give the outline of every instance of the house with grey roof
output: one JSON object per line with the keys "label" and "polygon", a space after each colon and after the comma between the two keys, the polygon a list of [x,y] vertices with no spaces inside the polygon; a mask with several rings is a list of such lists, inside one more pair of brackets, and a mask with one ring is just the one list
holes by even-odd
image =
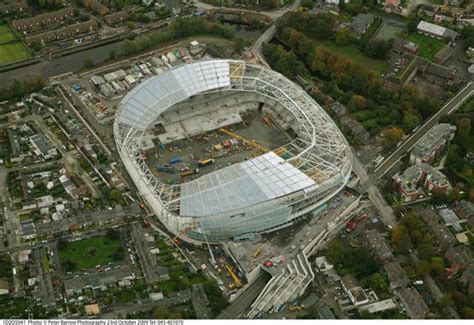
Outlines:
{"label": "house with grey roof", "polygon": [[415,288],[411,287],[409,288],[405,288],[396,292],[397,296],[401,299],[400,300],[403,304],[410,319],[425,319],[431,316],[431,312],[429,308],[423,298]]}
{"label": "house with grey roof", "polygon": [[349,27],[352,32],[353,32],[360,37],[361,36],[367,31],[370,26],[374,21],[374,17],[370,14],[359,13],[353,20]]}
{"label": "house with grey roof", "polygon": [[421,20],[417,26],[417,28],[418,32],[425,35],[436,38],[441,39],[455,40],[459,34],[456,32],[452,30],[439,25],[434,24]]}
{"label": "house with grey roof", "polygon": [[390,288],[393,290],[407,287],[410,283],[410,280],[407,275],[405,271],[397,260],[384,264],[384,268],[387,273],[388,278],[390,282]]}
{"label": "house with grey roof", "polygon": [[383,262],[388,262],[394,258],[392,251],[388,246],[385,240],[382,236],[379,231],[375,229],[370,230],[366,231],[366,237],[368,241],[370,246],[378,258]]}
{"label": "house with grey roof", "polygon": [[439,222],[439,218],[438,214],[434,211],[430,209],[426,208],[421,208],[417,210],[424,221],[428,226],[430,232],[436,240],[438,242],[440,250],[444,252],[449,248],[457,244],[456,238],[451,232],[446,225]]}
{"label": "house with grey roof", "polygon": [[440,123],[429,130],[416,144],[410,155],[410,161],[413,163],[418,163],[423,162],[428,163],[434,160],[434,159],[445,147],[452,139],[456,130],[456,126],[450,124],[444,123]]}

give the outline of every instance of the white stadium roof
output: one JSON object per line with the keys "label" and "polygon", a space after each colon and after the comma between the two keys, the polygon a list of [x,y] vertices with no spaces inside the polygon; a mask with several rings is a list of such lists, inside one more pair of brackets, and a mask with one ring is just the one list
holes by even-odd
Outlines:
{"label": "white stadium roof", "polygon": [[119,122],[140,129],[144,129],[163,112],[172,106],[195,94],[214,89],[224,87],[230,86],[229,69],[229,62],[215,60],[213,61],[205,61],[181,66],[175,69],[167,71],[162,74],[157,78],[152,78],[135,88],[124,97],[121,104],[123,108],[119,118]]}
{"label": "white stadium roof", "polygon": [[306,188],[315,185],[315,181],[271,151],[253,159],[221,169],[181,185],[181,209],[180,214],[184,216],[202,216],[216,214],[252,205],[289,194]]}

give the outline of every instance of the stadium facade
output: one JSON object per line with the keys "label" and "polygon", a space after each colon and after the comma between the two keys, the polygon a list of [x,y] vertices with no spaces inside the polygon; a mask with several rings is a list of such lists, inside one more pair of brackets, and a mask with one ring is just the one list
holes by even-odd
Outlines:
{"label": "stadium facade", "polygon": [[[350,149],[341,132],[321,107],[303,90],[281,74],[261,66],[240,61],[226,60],[207,60],[178,66],[145,81],[129,92],[120,103],[114,124],[114,136],[121,159],[139,191],[158,218],[170,231],[184,240],[215,241],[250,237],[254,234],[274,231],[292,224],[297,218],[318,208],[342,189],[348,180],[351,170]],[[253,103],[261,104],[273,122],[294,135],[293,139],[282,147],[253,158],[222,168],[185,183],[172,185],[164,184],[150,171],[141,153],[142,138],[158,122],[163,124],[196,119],[203,113],[221,114],[227,112],[229,116]],[[220,98],[233,98],[233,105],[209,105],[206,100],[216,101]],[[208,131],[220,127],[216,121],[193,132]]]}

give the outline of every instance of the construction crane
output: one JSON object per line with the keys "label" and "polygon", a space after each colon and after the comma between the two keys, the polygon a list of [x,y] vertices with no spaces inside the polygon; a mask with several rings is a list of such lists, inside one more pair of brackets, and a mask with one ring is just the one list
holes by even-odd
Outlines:
{"label": "construction crane", "polygon": [[233,280],[235,284],[236,288],[241,288],[242,286],[242,284],[240,278],[239,278],[228,264],[225,265],[225,266]]}
{"label": "construction crane", "polygon": [[219,130],[224,133],[228,135],[252,146],[266,153],[272,150],[270,150],[270,149],[256,142],[257,141],[247,139],[229,130],[222,128],[219,129]]}
{"label": "construction crane", "polygon": [[265,240],[263,244],[258,248],[254,251],[253,256],[254,258],[258,257],[258,256],[264,247],[268,242],[268,240]]}

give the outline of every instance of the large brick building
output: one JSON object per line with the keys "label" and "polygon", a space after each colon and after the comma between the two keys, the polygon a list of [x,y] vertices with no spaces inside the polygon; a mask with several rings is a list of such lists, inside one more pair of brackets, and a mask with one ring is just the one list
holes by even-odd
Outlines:
{"label": "large brick building", "polygon": [[407,168],[402,174],[395,174],[394,179],[399,186],[399,192],[403,200],[408,202],[416,200],[424,195],[423,189],[433,193],[446,193],[451,190],[451,186],[445,175],[428,164],[420,163]]}

